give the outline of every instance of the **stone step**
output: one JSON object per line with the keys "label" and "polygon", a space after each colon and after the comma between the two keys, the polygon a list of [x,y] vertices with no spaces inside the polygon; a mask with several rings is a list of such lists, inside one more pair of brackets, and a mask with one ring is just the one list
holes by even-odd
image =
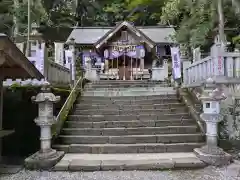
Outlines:
{"label": "stone step", "polygon": [[104,171],[108,171],[137,170],[158,170],[156,171],[162,170],[179,169],[198,168],[202,168],[206,166],[205,164],[196,157],[194,153],[153,153],[151,154],[66,154],[59,163],[55,166],[53,170],[58,171],[100,171],[100,170]]}
{"label": "stone step", "polygon": [[118,110],[137,109],[152,109],[169,108],[175,108],[182,107],[185,105],[179,102],[175,102],[177,103],[160,104],[131,104],[133,105],[125,104],[121,105],[117,104],[80,104],[76,104],[75,107],[76,110],[88,110],[95,109],[100,111],[100,110],[105,108],[107,109],[111,108],[112,109]]}
{"label": "stone step", "polygon": [[121,86],[126,85],[167,85],[167,83],[166,82],[154,81],[138,80],[123,80],[125,81],[121,80],[99,80],[101,81],[91,82],[86,85],[91,86],[106,85],[106,86],[117,85]]}
{"label": "stone step", "polygon": [[75,109],[73,113],[75,114],[73,115],[94,115],[100,113],[102,114],[100,115],[128,115],[126,114],[133,115],[149,114],[154,114],[165,113],[163,114],[170,113],[179,113],[184,112],[188,109],[185,107],[177,107],[179,108],[174,108],[156,109],[126,109],[122,110],[112,109],[101,109],[81,110]]}
{"label": "stone step", "polygon": [[[94,87],[84,86],[84,90],[87,91],[133,91],[131,90],[136,91],[134,90],[139,91],[150,90],[159,91],[163,91],[168,89],[173,90],[175,89],[173,87],[163,86],[149,85],[151,86],[147,85],[137,86],[138,87],[131,86],[133,87],[129,86],[125,86],[121,87],[115,86],[102,86],[102,85],[98,87]],[[176,93],[176,90],[175,91]]]}
{"label": "stone step", "polygon": [[130,153],[164,153],[169,152],[167,153],[176,152],[193,152],[193,149],[198,148],[204,145],[206,143],[202,143],[196,142],[198,143],[169,143],[171,144],[157,143],[137,144],[81,144],[61,145],[53,145],[53,148],[61,151],[65,151],[65,153],[83,153],[102,154],[110,154],[115,153],[113,154]]}
{"label": "stone step", "polygon": [[128,128],[81,128],[65,128],[62,130],[63,134],[68,135],[92,135],[97,136],[104,135],[102,136],[127,135],[146,135],[165,134],[175,134],[194,133],[198,131],[198,127],[195,125],[191,125],[193,126],[175,126],[155,127],[148,127]]}
{"label": "stone step", "polygon": [[88,83],[91,84],[113,84],[128,83],[133,83],[131,84],[138,83],[151,83],[158,84],[165,83],[165,81],[161,81],[145,80],[101,80],[99,81],[95,81]]}
{"label": "stone step", "polygon": [[[117,136],[97,136],[87,135],[83,136],[75,135],[63,135],[59,136],[59,142],[61,142],[61,144],[128,144],[149,143],[180,143],[199,142],[203,142],[203,135],[198,133],[194,133],[196,134],[167,134],[147,135],[137,135]],[[66,133],[69,134],[75,134],[73,133]]]}
{"label": "stone step", "polygon": [[107,84],[91,85],[85,85],[85,88],[88,89],[93,89],[91,90],[102,88],[138,88],[153,87],[158,87],[167,88],[171,87],[167,84],[131,84],[127,83],[129,84]]}
{"label": "stone step", "polygon": [[176,89],[175,91],[173,87],[163,87],[155,86],[139,87],[97,87],[99,88],[91,87],[86,87],[85,85],[84,90],[87,92],[96,92],[103,91],[107,92],[112,91],[124,92],[135,91],[173,91],[173,89],[176,95]]}
{"label": "stone step", "polygon": [[101,101],[99,100],[104,101],[130,101],[128,100],[134,101],[138,101],[136,102],[143,100],[162,100],[173,99],[178,100],[176,94],[172,94],[167,95],[160,95],[144,96],[132,96],[126,97],[118,96],[120,97],[114,96],[111,97],[107,96],[93,96],[95,97],[89,96],[83,96],[78,99],[79,100],[94,100]]}
{"label": "stone step", "polygon": [[73,121],[66,121],[65,127],[70,128],[106,128],[127,127],[131,128],[138,127],[153,127],[172,126],[191,125],[197,124],[196,123],[194,120],[190,119],[183,119],[181,120],[177,119],[173,119],[171,120],[143,120],[121,121],[109,121],[91,122]]}
{"label": "stone step", "polygon": [[98,105],[112,105],[110,104],[117,105],[144,105],[161,104],[168,104],[175,103],[179,102],[177,98],[161,99],[149,100],[145,99],[141,100],[133,100],[129,99],[121,100],[102,100],[93,98],[85,99],[84,98],[81,100],[79,100],[75,103],[78,104],[84,104],[93,105],[91,104]]}
{"label": "stone step", "polygon": [[105,97],[120,96],[126,97],[133,96],[144,96],[161,95],[168,95],[170,94],[175,95],[176,93],[176,91],[174,90],[167,90],[169,91],[164,90],[160,91],[161,90],[154,91],[153,89],[152,91],[148,90],[136,90],[132,91],[88,91],[84,92],[82,96],[101,96]]}
{"label": "stone step", "polygon": [[190,117],[189,113],[174,113],[164,114],[160,113],[160,114],[156,112],[155,114],[151,114],[133,115],[103,115],[99,114],[93,115],[70,115],[68,116],[68,120],[78,121],[82,122],[86,121],[90,122],[109,121],[120,121],[125,120],[123,121],[141,120],[166,120],[179,119],[179,120],[183,119],[187,119]]}

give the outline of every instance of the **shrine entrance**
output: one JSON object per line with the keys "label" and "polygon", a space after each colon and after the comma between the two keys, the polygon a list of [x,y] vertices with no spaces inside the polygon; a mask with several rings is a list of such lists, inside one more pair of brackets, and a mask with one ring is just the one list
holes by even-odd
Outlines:
{"label": "shrine entrance", "polygon": [[118,57],[107,61],[107,64],[105,61],[105,65],[107,65],[106,69],[105,70],[105,74],[108,76],[107,79],[124,80],[130,80],[141,79],[141,72],[143,72],[143,68],[140,67],[140,65],[141,59],[137,58],[130,57],[125,55],[123,55]]}
{"label": "shrine entrance", "polygon": [[124,22],[119,24],[114,28],[108,32],[94,44],[97,52],[103,56],[104,71],[100,75],[100,79],[119,80],[128,80],[145,79],[149,79],[150,77],[148,70],[149,69],[145,69],[144,61],[148,58],[152,58],[149,55],[154,47],[155,43],[151,40],[140,31],[133,26],[134,25]]}

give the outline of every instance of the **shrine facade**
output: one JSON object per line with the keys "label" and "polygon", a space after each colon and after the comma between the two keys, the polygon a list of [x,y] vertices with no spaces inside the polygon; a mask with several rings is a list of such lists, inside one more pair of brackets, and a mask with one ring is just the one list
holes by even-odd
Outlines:
{"label": "shrine facade", "polygon": [[175,31],[172,27],[151,26],[141,27],[135,26],[128,22],[124,21],[124,22],[119,23],[114,27],[76,27],[71,33],[67,41],[74,39],[78,51],[78,55],[84,68],[89,71],[89,69],[98,69],[98,75],[100,79],[119,79],[124,80],[145,79],[149,79],[151,70],[155,67],[156,60],[159,59],[160,64],[159,68],[167,68],[166,63],[171,57],[171,51],[170,46],[174,44],[171,38]]}

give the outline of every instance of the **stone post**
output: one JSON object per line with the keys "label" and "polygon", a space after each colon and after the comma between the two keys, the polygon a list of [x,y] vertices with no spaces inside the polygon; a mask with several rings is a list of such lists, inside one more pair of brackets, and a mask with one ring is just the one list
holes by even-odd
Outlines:
{"label": "stone post", "polygon": [[86,59],[85,64],[86,62],[86,67],[85,78],[91,81],[99,81],[100,79],[100,73],[98,68],[92,67],[92,61],[90,57]]}
{"label": "stone post", "polygon": [[203,121],[205,121],[206,125],[206,145],[201,148],[198,148],[194,149],[194,151],[199,159],[208,164],[217,166],[226,165],[231,161],[231,155],[225,153],[222,149],[218,147],[218,123],[222,121],[222,118],[220,114],[220,104],[221,100],[227,99],[223,92],[219,87],[216,87],[214,80],[210,78],[206,80],[204,91],[200,96],[199,98],[202,102],[203,106],[203,112],[200,116]]}
{"label": "stone post", "polygon": [[75,43],[75,39],[73,38],[71,38],[69,42],[67,42],[68,47],[69,45],[69,50],[70,50],[72,54],[71,61],[71,75],[73,83],[74,81],[74,86],[76,82],[76,54]]}
{"label": "stone post", "polygon": [[51,137],[52,139],[51,126],[56,122],[56,118],[53,115],[53,104],[59,101],[60,97],[53,94],[48,86],[48,83],[46,83],[41,90],[41,91],[36,97],[32,97],[32,100],[38,104],[39,109],[38,113],[38,117],[34,120],[36,124],[40,127],[40,150],[31,156],[26,159],[25,160],[25,164],[26,168],[31,169],[48,169],[52,167],[63,157],[64,153],[65,152],[59,151],[59,152],[51,148]]}
{"label": "stone post", "polygon": [[184,45],[180,45],[180,56],[182,63],[183,69],[182,67],[183,71],[183,81],[182,85],[184,88],[185,84],[186,86],[188,82],[186,82],[188,78],[188,75],[186,71],[186,68],[190,66],[191,64],[191,62],[187,54],[187,49]]}

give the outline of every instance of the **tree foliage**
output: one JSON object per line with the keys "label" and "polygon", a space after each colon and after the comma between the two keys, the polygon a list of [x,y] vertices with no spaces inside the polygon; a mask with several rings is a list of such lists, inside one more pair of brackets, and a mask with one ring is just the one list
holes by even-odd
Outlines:
{"label": "tree foliage", "polygon": [[[191,1],[185,0],[168,0],[162,9],[161,22],[165,24],[172,24],[177,26],[176,31],[177,29],[176,37],[177,41],[185,44],[191,47],[203,46],[208,46],[212,43],[215,36],[217,32],[219,20],[218,17],[217,4],[218,0],[195,0]],[[239,0],[232,0],[232,2],[228,0],[223,0],[224,4],[223,6],[225,19],[225,27],[230,28],[237,28],[240,22],[238,18],[235,18],[238,13],[239,15]],[[238,32],[230,31],[225,33],[233,35]]]}
{"label": "tree foliage", "polygon": [[12,28],[13,24],[13,19],[11,11],[10,11],[13,4],[12,0],[0,0],[0,22],[1,20],[0,27],[0,33],[11,34],[13,30]]}
{"label": "tree foliage", "polygon": [[[71,27],[75,25],[82,26],[114,26],[116,22],[126,20],[134,22],[135,25],[156,25],[160,24],[165,25],[173,25],[176,29],[175,39],[179,42],[185,44],[189,47],[206,46],[210,45],[217,31],[218,23],[217,0],[31,0],[31,22],[35,22],[46,26],[55,27]],[[0,31],[5,33],[12,34],[16,28],[19,29],[19,33],[22,34],[26,33],[27,27],[27,0],[0,0],[0,17],[2,21],[0,27]],[[224,4],[225,27],[230,28],[237,28],[240,24],[239,18],[240,12],[240,0],[223,0]],[[227,35],[232,36],[237,35],[238,31],[226,31]],[[16,6],[16,1],[19,4]]]}

